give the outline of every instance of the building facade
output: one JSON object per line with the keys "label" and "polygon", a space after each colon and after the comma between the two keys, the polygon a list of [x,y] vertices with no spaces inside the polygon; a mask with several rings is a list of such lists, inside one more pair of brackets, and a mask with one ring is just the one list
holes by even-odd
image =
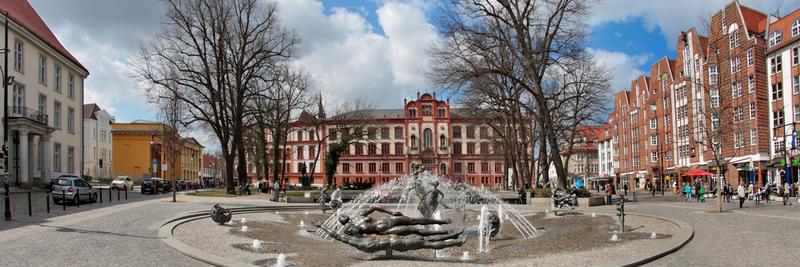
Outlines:
{"label": "building facade", "polygon": [[[580,188],[592,188],[592,184],[588,181],[595,181],[599,176],[599,161],[600,155],[598,146],[599,140],[604,134],[608,126],[579,126],[576,130],[572,148],[564,148],[562,154],[562,161],[567,165],[567,180],[569,184],[574,185]],[[553,164],[551,164],[549,170],[549,177],[556,177],[557,173]]]}
{"label": "building facade", "polygon": [[179,162],[175,165],[181,167],[178,178],[183,179],[195,180],[200,179],[202,174],[203,146],[194,138],[188,137],[190,138],[183,138],[183,147],[179,157]]}
{"label": "building facade", "polygon": [[0,1],[0,8],[8,18],[8,36],[3,32],[2,40],[7,40],[7,53],[3,54],[8,65],[5,70],[7,75],[14,78],[5,84],[8,95],[8,109],[5,114],[8,119],[8,129],[4,129],[8,146],[8,170],[11,180],[17,185],[24,186],[48,183],[50,179],[66,174],[75,175],[82,175],[83,151],[83,138],[82,115],[84,80],[89,74],[88,70],[63,46],[26,0]]}
{"label": "building facade", "polygon": [[201,172],[202,172],[201,176],[204,184],[207,185],[217,185],[221,184],[224,180],[225,176],[225,161],[221,159],[216,156],[209,154],[203,154],[202,168]]}
{"label": "building facade", "polygon": [[800,8],[782,18],[772,18],[769,24],[767,37],[768,43],[766,60],[768,76],[770,113],[769,114],[770,137],[773,143],[770,149],[773,160],[776,166],[771,174],[771,180],[780,181],[791,181],[796,182],[798,175],[797,168],[800,163],[797,158],[798,154],[797,143],[798,133],[800,127]]}
{"label": "building facade", "polygon": [[83,152],[84,166],[84,175],[94,178],[100,178],[107,179],[112,178],[113,152],[111,129],[115,119],[107,111],[102,109],[95,103],[83,105],[83,113],[84,141],[85,147]]}
{"label": "building facade", "polygon": [[[170,159],[165,150],[162,135],[166,126],[161,123],[143,120],[137,120],[130,123],[113,123],[112,128],[112,134],[113,150],[125,153],[113,153],[113,176],[129,176],[137,182],[154,177],[169,179],[173,178],[180,179],[199,179],[202,162],[202,145],[192,138],[181,138],[181,149],[176,159]],[[178,169],[174,172],[170,169],[173,165]]]}
{"label": "building facade", "polygon": [[[767,15],[733,1],[710,17],[709,36],[701,36],[695,28],[680,33],[675,60],[664,57],[652,65],[649,75],[643,75],[632,81],[630,88],[619,92],[614,96],[614,109],[606,121],[612,130],[610,138],[615,161],[619,165],[605,171],[619,187],[625,183],[634,188],[641,188],[651,180],[658,187],[691,181],[680,174],[699,168],[715,173],[718,165],[712,147],[720,147],[719,155],[725,164],[720,170],[726,183],[735,184],[741,181],[763,185],[772,179],[768,170],[774,167],[771,134],[775,120],[770,118],[781,108],[769,106],[777,102],[770,100],[767,72]],[[719,141],[719,146],[711,144],[712,140]],[[715,181],[716,175],[705,182]]]}
{"label": "building facade", "polygon": [[[508,180],[505,159],[501,150],[494,147],[491,128],[463,115],[456,109],[451,108],[449,100],[437,100],[435,94],[425,93],[412,100],[404,100],[403,109],[384,109],[372,110],[366,122],[369,139],[349,146],[345,151],[337,167],[334,184],[372,184],[381,183],[408,174],[412,164],[420,164],[433,173],[475,185],[481,185],[491,188],[498,188],[515,184]],[[285,176],[291,184],[299,184],[304,168],[308,174],[314,169],[312,184],[319,186],[323,184],[325,170],[323,164],[329,140],[338,140],[341,136],[336,126],[326,123],[323,118],[322,132],[318,134],[312,129],[296,126],[292,128],[285,146],[280,146],[281,152],[289,156],[285,164],[286,172]],[[268,151],[272,146],[272,136],[266,136]],[[322,142],[317,141],[317,136],[329,136]],[[314,158],[318,153],[317,164],[314,164]],[[301,117],[314,115],[306,113]]]}

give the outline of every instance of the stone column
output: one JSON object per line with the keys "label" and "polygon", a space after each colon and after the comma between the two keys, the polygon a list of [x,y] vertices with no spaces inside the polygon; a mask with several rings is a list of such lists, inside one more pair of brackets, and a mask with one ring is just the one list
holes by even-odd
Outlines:
{"label": "stone column", "polygon": [[52,175],[53,155],[53,150],[52,135],[48,133],[42,136],[43,150],[44,155],[42,165],[42,177],[44,183],[49,183],[50,179],[55,178]]}
{"label": "stone column", "polygon": [[28,186],[30,185],[29,160],[29,130],[25,129],[20,129],[19,132],[19,164],[20,172],[19,170],[20,180],[21,184]]}

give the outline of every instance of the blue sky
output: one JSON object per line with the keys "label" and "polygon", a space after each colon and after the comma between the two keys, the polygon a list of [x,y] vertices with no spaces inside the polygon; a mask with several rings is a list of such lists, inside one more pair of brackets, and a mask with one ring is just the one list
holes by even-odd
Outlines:
{"label": "blue sky", "polygon": [[[294,32],[303,40],[292,62],[304,69],[312,79],[314,89],[320,90],[328,103],[343,103],[352,98],[363,98],[378,108],[399,108],[404,97],[413,98],[417,92],[433,91],[425,75],[430,65],[425,51],[439,39],[432,23],[438,4],[448,0],[264,0],[278,2],[282,25]],[[116,116],[118,122],[128,122],[138,119],[158,120],[157,114],[146,101],[144,89],[132,75],[129,60],[137,57],[140,45],[153,39],[160,29],[164,13],[163,1],[155,0],[109,0],[105,1],[87,0],[54,1],[49,0],[30,0],[32,5],[67,49],[92,72],[85,82],[85,102],[98,104]],[[635,77],[649,70],[652,63],[662,56],[674,57],[675,42],[680,31],[694,27],[701,28],[700,21],[728,4],[730,0],[672,0],[668,1],[594,0],[587,22],[591,35],[588,41],[590,54],[613,71],[611,85],[613,90],[625,89]],[[742,4],[767,13],[778,10],[785,15],[800,7],[800,0],[740,0]],[[208,133],[194,132],[194,136],[210,149],[212,140]]]}

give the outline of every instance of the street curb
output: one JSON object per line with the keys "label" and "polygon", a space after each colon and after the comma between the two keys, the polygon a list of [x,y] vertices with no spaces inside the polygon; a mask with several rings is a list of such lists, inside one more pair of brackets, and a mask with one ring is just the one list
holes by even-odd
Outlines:
{"label": "street curb", "polygon": [[[216,266],[225,266],[250,267],[255,265],[211,254],[192,247],[175,238],[174,233],[174,229],[181,225],[181,224],[210,217],[209,211],[196,211],[194,212],[188,212],[163,221],[164,222],[158,230],[158,237],[169,246],[181,253],[187,256],[205,263]],[[307,205],[305,206],[286,206],[270,207],[258,206],[233,208],[229,209],[234,213],[239,214],[258,213],[276,211],[296,211],[318,209],[317,205]]]}
{"label": "street curb", "polygon": [[[635,256],[600,265],[598,266],[640,266],[672,253],[678,250],[691,241],[694,235],[693,228],[687,223],[680,220],[670,219],[658,216],[646,214],[626,212],[626,215],[632,215],[652,218],[674,223],[679,227],[679,232],[670,238],[670,242],[652,251]],[[600,213],[604,213],[616,215],[617,213],[601,211],[594,211]]]}

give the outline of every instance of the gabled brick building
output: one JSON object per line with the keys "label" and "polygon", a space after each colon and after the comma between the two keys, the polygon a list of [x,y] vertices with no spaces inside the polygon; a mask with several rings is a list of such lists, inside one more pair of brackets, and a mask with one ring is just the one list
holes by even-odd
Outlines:
{"label": "gabled brick building", "polygon": [[612,137],[615,154],[613,161],[620,163],[614,171],[615,184],[641,188],[648,181],[654,181],[657,186],[683,180],[679,174],[698,168],[714,171],[717,163],[711,150],[704,143],[710,138],[708,129],[717,129],[722,123],[726,130],[720,137],[723,157],[730,165],[722,167],[728,183],[735,184],[741,180],[763,184],[768,181],[768,169],[772,164],[770,153],[770,120],[766,68],[766,36],[768,16],[733,1],[710,17],[709,37],[701,36],[695,28],[680,33],[675,60],[663,57],[652,65],[649,76],[642,75],[631,82],[630,89],[618,92],[614,97],[614,109],[607,120],[616,138]]}
{"label": "gabled brick building", "polygon": [[[770,110],[769,116],[770,136],[773,143],[771,149],[775,170],[772,174],[774,180],[786,181],[788,179],[794,182],[798,181],[797,160],[798,153],[797,144],[797,132],[800,128],[800,8],[782,18],[772,18],[768,26],[767,42],[768,42],[766,61],[767,61],[768,83],[770,90],[769,98]],[[787,177],[781,170],[788,166],[791,175]]]}

